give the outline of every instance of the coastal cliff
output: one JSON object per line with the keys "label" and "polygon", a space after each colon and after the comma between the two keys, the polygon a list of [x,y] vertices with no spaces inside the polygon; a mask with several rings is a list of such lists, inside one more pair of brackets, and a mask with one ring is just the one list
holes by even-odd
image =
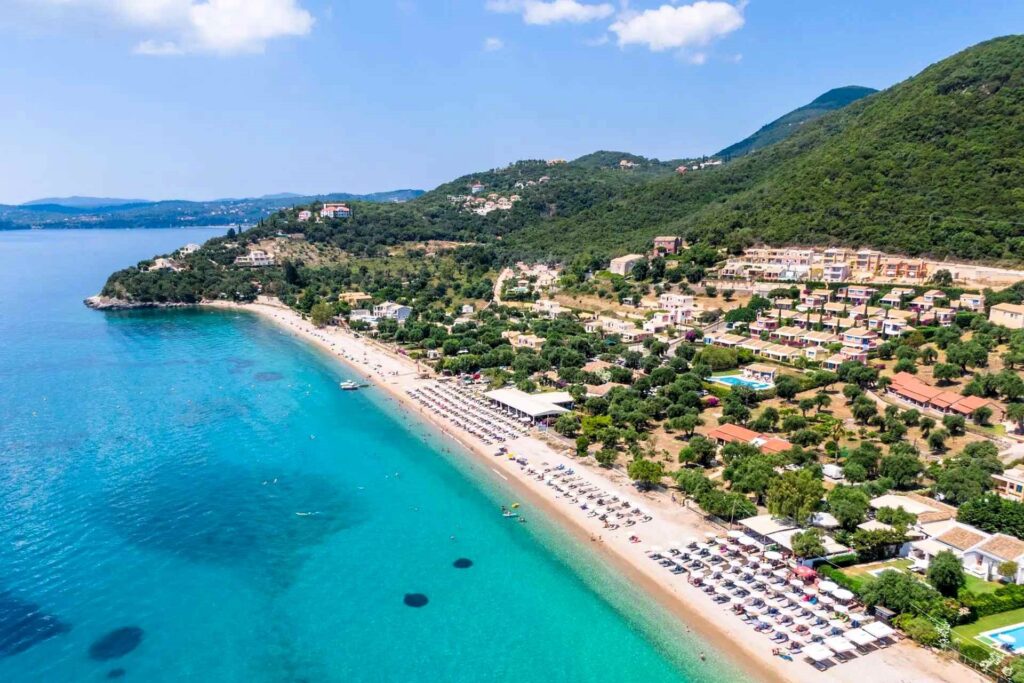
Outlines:
{"label": "coastal cliff", "polygon": [[165,303],[132,301],[100,295],[96,295],[84,299],[83,303],[89,308],[102,311],[133,310],[151,308],[177,308],[191,306],[196,304],[178,303]]}

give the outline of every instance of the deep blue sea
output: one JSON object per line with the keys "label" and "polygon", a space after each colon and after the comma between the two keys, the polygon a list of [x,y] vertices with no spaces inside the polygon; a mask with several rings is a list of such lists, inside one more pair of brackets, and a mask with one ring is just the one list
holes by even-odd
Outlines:
{"label": "deep blue sea", "polygon": [[[491,473],[398,412],[374,389],[343,393],[336,385],[347,369],[251,315],[200,311],[100,313],[85,309],[81,299],[98,291],[109,271],[216,233],[196,230],[0,232],[0,681],[209,681],[213,682],[490,681],[731,681],[740,678],[726,661],[613,574],[584,547],[535,515],[523,526],[499,516],[499,505],[515,499]],[[425,595],[425,606],[407,606],[406,594]]]}

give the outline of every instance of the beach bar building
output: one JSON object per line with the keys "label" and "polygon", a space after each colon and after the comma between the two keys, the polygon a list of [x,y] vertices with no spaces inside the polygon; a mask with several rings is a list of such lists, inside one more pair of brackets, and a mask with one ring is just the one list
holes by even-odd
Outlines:
{"label": "beach bar building", "polygon": [[567,392],[550,392],[535,394],[529,394],[515,388],[503,388],[484,393],[491,404],[523,421],[533,424],[553,418],[568,412],[573,408],[574,398]]}

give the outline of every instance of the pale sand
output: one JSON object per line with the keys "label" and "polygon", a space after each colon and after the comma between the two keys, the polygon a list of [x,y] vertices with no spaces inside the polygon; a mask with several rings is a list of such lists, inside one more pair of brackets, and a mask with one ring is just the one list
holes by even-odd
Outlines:
{"label": "pale sand", "polygon": [[[479,458],[490,470],[523,493],[526,504],[541,508],[577,537],[591,541],[593,548],[636,585],[644,589],[684,623],[754,677],[763,681],[841,681],[845,683],[916,683],[922,681],[957,683],[982,683],[988,679],[958,663],[907,641],[832,667],[827,673],[818,672],[797,655],[791,663],[772,655],[773,643],[765,636],[755,632],[686,581],[684,576],[673,575],[643,554],[645,548],[702,536],[705,530],[722,531],[706,524],[699,514],[672,502],[666,494],[639,494],[621,472],[582,466],[580,461],[554,450],[538,438],[526,436],[504,444],[514,455],[527,457],[532,467],[565,465],[611,493],[638,503],[654,517],[651,522],[613,531],[605,530],[596,518],[589,518],[569,500],[527,474],[516,462],[493,456],[496,450],[419,405],[408,396],[406,391],[432,381],[419,373],[427,368],[364,337],[356,338],[350,331],[336,328],[319,329],[283,305],[262,297],[258,303],[242,306],[217,302],[209,306],[254,312],[344,361],[406,409],[426,420]],[[627,539],[635,533],[643,542],[633,545]]]}

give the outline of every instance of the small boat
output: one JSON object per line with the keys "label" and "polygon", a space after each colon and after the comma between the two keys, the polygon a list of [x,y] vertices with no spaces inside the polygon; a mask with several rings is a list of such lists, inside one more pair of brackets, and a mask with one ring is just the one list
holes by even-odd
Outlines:
{"label": "small boat", "polygon": [[339,383],[339,387],[343,390],[348,391],[352,391],[356,390],[360,388],[359,384],[351,380],[346,380]]}

